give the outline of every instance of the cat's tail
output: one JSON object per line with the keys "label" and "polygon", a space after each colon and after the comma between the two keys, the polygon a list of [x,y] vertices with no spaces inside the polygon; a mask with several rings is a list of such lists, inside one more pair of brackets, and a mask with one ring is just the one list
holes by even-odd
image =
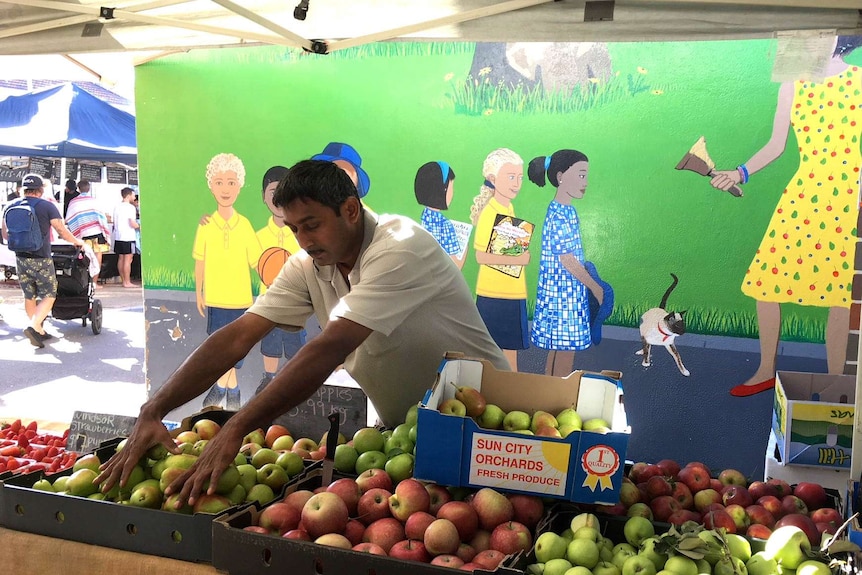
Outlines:
{"label": "cat's tail", "polygon": [[670,273],[673,280],[671,284],[666,291],[663,296],[661,302],[659,306],[662,309],[667,309],[667,302],[671,294],[677,285],[678,283],[678,277],[674,273]]}

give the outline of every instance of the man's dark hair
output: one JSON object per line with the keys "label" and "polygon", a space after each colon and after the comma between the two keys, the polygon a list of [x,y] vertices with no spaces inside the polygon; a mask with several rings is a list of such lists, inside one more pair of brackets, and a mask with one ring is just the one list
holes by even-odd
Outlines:
{"label": "man's dark hair", "polygon": [[124,198],[134,194],[134,190],[132,188],[126,187],[121,190],[121,197]]}
{"label": "man's dark hair", "polygon": [[287,175],[281,180],[273,196],[273,203],[275,207],[281,208],[296,200],[312,200],[333,209],[336,215],[340,215],[340,207],[350,197],[359,198],[356,187],[346,172],[332,162],[320,160],[302,160],[290,168]]}
{"label": "man's dark hair", "polygon": [[269,185],[274,182],[280,182],[288,172],[288,168],[281,166],[273,166],[267,170],[263,177],[262,186],[263,193]]}

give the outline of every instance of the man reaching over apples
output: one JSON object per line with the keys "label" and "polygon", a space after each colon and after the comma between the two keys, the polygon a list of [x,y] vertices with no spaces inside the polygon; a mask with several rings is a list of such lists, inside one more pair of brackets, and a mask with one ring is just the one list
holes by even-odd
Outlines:
{"label": "man reaching over apples", "polygon": [[364,207],[349,176],[333,163],[306,159],[296,164],[279,184],[272,202],[282,210],[285,223],[294,233],[303,250],[289,259],[269,289],[238,319],[213,333],[190,355],[143,407],[124,448],[103,465],[97,481],[105,492],[118,482],[124,486],[136,463],[149,447],[161,443],[174,454],[178,450],[161,421],[168,412],[196,398],[275,327],[297,331],[313,313],[323,328],[321,333],[306,344],[278,373],[267,388],[252,399],[228,421],[191,468],[168,487],[167,494],[179,492],[178,504],[195,501],[207,481],[214,486],[224,469],[233,461],[246,432],[265,425],[311,396],[340,364],[361,386],[385,424],[395,425],[432,384],[444,352],[453,350],[491,361],[497,369],[508,369],[508,363],[486,329],[462,274],[435,240],[416,223],[402,216],[378,215]]}

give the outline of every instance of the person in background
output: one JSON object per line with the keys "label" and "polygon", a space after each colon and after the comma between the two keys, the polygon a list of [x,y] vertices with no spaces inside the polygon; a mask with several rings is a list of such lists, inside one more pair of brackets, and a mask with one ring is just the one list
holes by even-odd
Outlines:
{"label": "person in background", "polygon": [[[16,268],[24,298],[25,311],[32,324],[24,330],[24,334],[35,348],[44,348],[44,342],[54,337],[44,330],[43,323],[53,307],[57,293],[57,285],[56,274],[51,253],[51,244],[49,231],[52,227],[61,238],[81,248],[85,242],[73,236],[64,224],[57,208],[53,203],[40,199],[44,192],[43,180],[37,175],[26,175],[23,181],[24,195],[23,201],[28,203],[35,212],[42,236],[42,246],[37,252],[16,252]],[[9,241],[5,222],[2,229],[3,241]]]}
{"label": "person in background", "polygon": [[122,282],[123,287],[135,287],[131,281],[131,265],[135,247],[136,233],[140,228],[136,215],[136,211],[133,204],[134,191],[127,187],[121,190],[122,202],[115,207],[113,215],[113,227],[114,251],[118,256],[118,269]]}
{"label": "person in background", "polygon": [[[67,214],[70,201],[79,195],[78,186],[74,179],[68,179],[65,184],[64,192],[62,197],[63,205],[63,214]],[[58,202],[61,200],[60,191],[53,193],[54,198]]]}
{"label": "person in background", "polygon": [[12,200],[20,198],[22,194],[22,184],[17,182],[15,191],[11,192],[7,195],[7,201],[12,201]]}
{"label": "person in background", "polygon": [[[81,239],[90,246],[95,255],[100,268],[102,264],[102,254],[110,250],[109,240],[110,232],[107,216],[101,210],[97,200],[90,194],[90,183],[86,180],[81,180],[78,184],[79,194],[73,199],[69,203],[65,218],[67,226],[75,237]],[[98,273],[92,277],[95,286],[98,281]]]}
{"label": "person in background", "polygon": [[290,257],[268,290],[242,316],[210,335],[144,405],[123,450],[104,463],[95,481],[106,492],[118,482],[124,485],[138,461],[152,445],[162,444],[174,454],[179,450],[161,420],[170,411],[194,399],[276,327],[299,331],[313,313],[322,327],[322,332],[307,342],[279,371],[272,381],[226,422],[191,468],[169,486],[166,494],[179,492],[178,503],[197,500],[207,481],[213,493],[221,473],[234,461],[244,435],[298,405],[314,393],[340,364],[360,384],[385,425],[394,426],[433,384],[444,352],[455,349],[471,357],[488,359],[497,369],[508,370],[508,362],[483,323],[464,277],[434,238],[415,222],[400,215],[379,215],[364,207],[348,174],[332,162],[304,160],[291,167],[277,189],[273,201],[303,250]]}

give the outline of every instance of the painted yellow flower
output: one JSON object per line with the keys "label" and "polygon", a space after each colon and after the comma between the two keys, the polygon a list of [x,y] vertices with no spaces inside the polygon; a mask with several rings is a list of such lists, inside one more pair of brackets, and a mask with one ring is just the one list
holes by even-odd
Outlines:
{"label": "painted yellow flower", "polygon": [[644,75],[648,73],[648,70],[642,67],[638,66],[637,68],[637,72]]}
{"label": "painted yellow flower", "polygon": [[492,69],[491,67],[485,67],[479,70],[479,76],[484,76],[489,75]]}
{"label": "painted yellow flower", "polygon": [[455,74],[450,72],[444,76],[444,81],[447,82],[451,81]]}
{"label": "painted yellow flower", "polygon": [[659,89],[656,89],[652,91],[653,96],[654,95],[660,95],[664,94],[664,91]]}
{"label": "painted yellow flower", "polygon": [[589,79],[590,83],[595,84],[601,83],[600,82],[599,78],[592,77],[590,78]]}
{"label": "painted yellow flower", "polygon": [[483,115],[488,116],[492,115],[494,111],[494,110],[489,108],[489,109],[484,110]]}

